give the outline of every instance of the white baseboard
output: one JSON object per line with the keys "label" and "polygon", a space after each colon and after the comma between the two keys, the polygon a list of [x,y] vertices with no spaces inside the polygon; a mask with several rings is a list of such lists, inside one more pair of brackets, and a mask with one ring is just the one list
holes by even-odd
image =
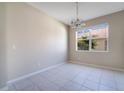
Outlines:
{"label": "white baseboard", "polygon": [[65,62],[61,63],[51,66],[48,67],[35,72],[30,73],[26,75],[20,77],[12,80],[10,80],[7,82],[8,84],[11,83],[24,79],[32,76],[37,74],[48,70],[59,66],[65,64]]}
{"label": "white baseboard", "polygon": [[0,87],[0,91],[7,91],[8,90],[8,86],[6,85],[5,87],[1,88]]}
{"label": "white baseboard", "polygon": [[124,72],[124,69],[115,68],[111,67],[98,65],[94,64],[84,63],[85,62],[75,61],[70,60],[67,62],[71,63],[84,65],[93,67],[105,69],[111,70]]}

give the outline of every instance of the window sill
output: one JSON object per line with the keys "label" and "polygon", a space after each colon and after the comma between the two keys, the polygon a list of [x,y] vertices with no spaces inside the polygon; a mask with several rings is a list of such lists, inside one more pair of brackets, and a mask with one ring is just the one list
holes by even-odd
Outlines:
{"label": "window sill", "polygon": [[90,53],[95,52],[100,52],[107,53],[111,51],[90,51],[80,50],[76,50],[76,52],[92,52]]}

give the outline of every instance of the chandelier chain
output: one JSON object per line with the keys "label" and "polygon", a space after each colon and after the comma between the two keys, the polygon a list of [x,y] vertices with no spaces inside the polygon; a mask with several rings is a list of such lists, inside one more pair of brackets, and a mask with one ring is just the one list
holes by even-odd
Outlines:
{"label": "chandelier chain", "polygon": [[85,25],[84,21],[80,19],[79,18],[79,3],[77,2],[75,2],[75,6],[76,12],[75,11],[76,15],[76,19],[71,21],[71,25],[74,30],[76,31],[84,27]]}
{"label": "chandelier chain", "polygon": [[78,2],[76,2],[76,12],[77,20],[79,16],[77,15],[79,14],[78,11]]}

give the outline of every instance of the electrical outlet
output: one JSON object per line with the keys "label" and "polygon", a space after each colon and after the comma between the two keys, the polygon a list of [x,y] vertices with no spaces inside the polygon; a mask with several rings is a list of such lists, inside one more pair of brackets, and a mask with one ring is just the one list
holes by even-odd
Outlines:
{"label": "electrical outlet", "polygon": [[42,66],[41,65],[39,61],[38,63],[38,67]]}

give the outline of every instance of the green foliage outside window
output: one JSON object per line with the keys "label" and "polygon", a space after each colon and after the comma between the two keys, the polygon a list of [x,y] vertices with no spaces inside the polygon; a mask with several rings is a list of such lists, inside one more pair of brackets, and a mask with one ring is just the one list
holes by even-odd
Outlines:
{"label": "green foliage outside window", "polygon": [[[79,39],[78,40],[78,50],[89,50],[89,39],[88,41],[87,37],[83,37]],[[96,45],[97,47],[97,42],[94,38],[92,41],[92,49],[95,49]]]}

